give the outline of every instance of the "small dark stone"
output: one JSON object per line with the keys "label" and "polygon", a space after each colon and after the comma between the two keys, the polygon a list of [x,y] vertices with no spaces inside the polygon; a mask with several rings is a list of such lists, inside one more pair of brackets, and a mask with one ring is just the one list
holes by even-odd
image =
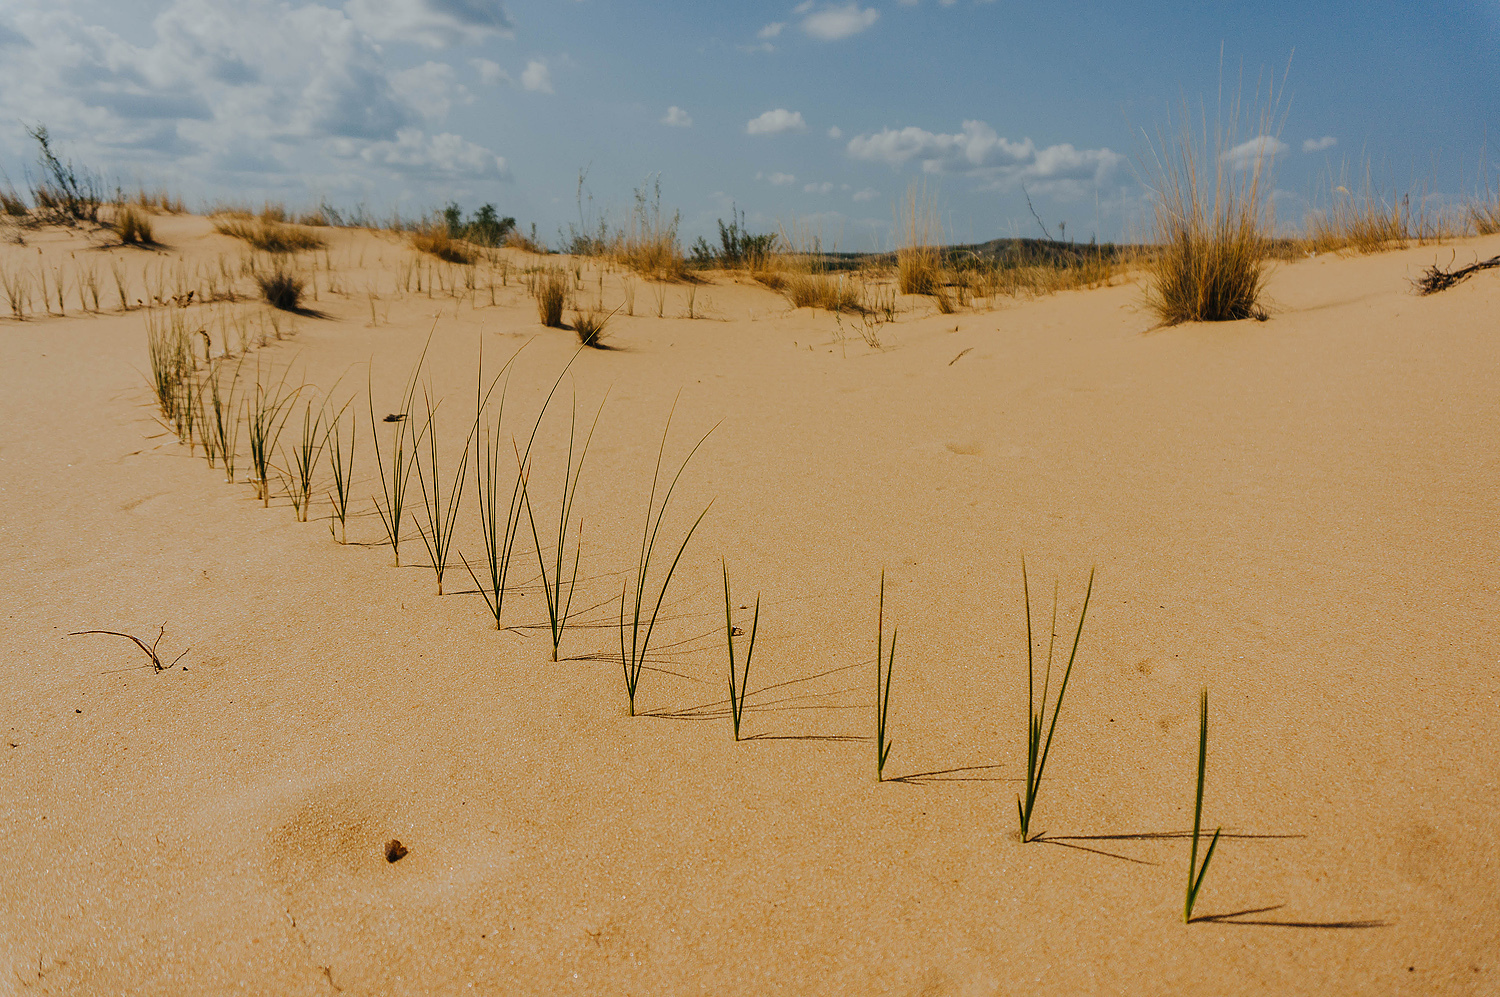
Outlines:
{"label": "small dark stone", "polygon": [[405,857],[408,853],[408,849],[397,839],[391,839],[385,844],[384,851],[385,860],[389,863],[394,863]]}

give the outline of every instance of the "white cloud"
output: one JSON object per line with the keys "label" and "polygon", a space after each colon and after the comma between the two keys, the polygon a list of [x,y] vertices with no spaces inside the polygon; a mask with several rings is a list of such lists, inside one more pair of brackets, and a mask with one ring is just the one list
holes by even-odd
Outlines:
{"label": "white cloud", "polygon": [[768,175],[757,173],[756,179],[764,179],[773,185],[780,186],[789,185],[795,183],[796,179],[795,175],[783,172],[775,172]]}
{"label": "white cloud", "polygon": [[[860,8],[855,0],[850,0],[845,5],[829,5],[808,13],[801,23],[802,30],[811,37],[826,41],[840,40],[866,30],[878,20],[880,13],[874,8]],[[798,11],[809,10],[807,4],[799,5]]]}
{"label": "white cloud", "polygon": [[1325,136],[1318,139],[1306,139],[1302,144],[1302,151],[1305,153],[1313,153],[1327,150],[1337,145],[1337,139],[1332,136]]}
{"label": "white cloud", "polygon": [[348,0],[345,9],[350,19],[371,38],[392,41],[414,41],[430,47],[444,47],[463,41],[480,40],[489,36],[514,37],[513,22],[499,0]]}
{"label": "white cloud", "polygon": [[779,36],[787,23],[785,22],[772,22],[758,31],[756,37],[763,40],[768,40]]}
{"label": "white cloud", "polygon": [[802,132],[806,130],[806,124],[800,112],[791,112],[781,108],[765,112],[747,123],[746,132],[751,135],[766,134],[775,134],[790,131]]}
{"label": "white cloud", "polygon": [[513,83],[512,77],[499,64],[488,59],[476,58],[469,62],[479,74],[482,82],[492,85],[502,83],[509,84]]}
{"label": "white cloud", "polygon": [[453,176],[511,178],[505,159],[451,132],[428,136],[418,129],[401,129],[394,141],[382,141],[368,144],[358,149],[338,148],[335,152],[353,152],[366,162],[378,166],[397,167],[403,173],[433,176]]}
{"label": "white cloud", "polygon": [[1092,185],[1100,184],[1125,162],[1125,157],[1107,148],[1081,150],[1066,142],[1039,149],[1029,138],[1018,142],[1001,137],[985,121],[963,121],[962,132],[949,134],[931,132],[920,128],[888,129],[851,138],[846,148],[850,157],[900,167],[916,159],[928,173],[954,173],[980,178],[990,188],[1020,183],[1035,183],[1039,189],[1063,196],[1077,196]]}
{"label": "white cloud", "polygon": [[693,121],[690,115],[678,106],[674,105],[669,107],[661,121],[664,125],[687,128],[692,126]]}
{"label": "white cloud", "polygon": [[554,92],[548,64],[545,60],[535,59],[528,62],[521,75],[521,82],[524,90],[550,94]]}
{"label": "white cloud", "polygon": [[835,140],[840,140],[843,136],[843,132],[837,125],[829,127],[827,134],[829,138]]}
{"label": "white cloud", "polygon": [[1239,144],[1221,154],[1221,160],[1230,165],[1235,169],[1247,169],[1260,164],[1266,164],[1276,156],[1286,151],[1289,147],[1274,137],[1266,135],[1260,135]]}
{"label": "white cloud", "polygon": [[404,18],[413,32],[442,22],[494,33],[504,9],[485,0],[350,4],[350,11],[323,3],[288,4],[279,0],[160,0],[155,17],[139,23],[129,38],[55,0],[5,0],[7,29],[20,38],[3,50],[5,84],[0,87],[0,147],[22,147],[18,120],[45,120],[69,154],[107,171],[167,168],[207,185],[264,186],[323,183],[323,190],[369,190],[375,178],[405,175],[504,177],[504,159],[459,135],[433,128],[456,103],[473,100],[448,63],[429,61],[397,70],[355,18],[382,9]]}
{"label": "white cloud", "polygon": [[856,202],[867,202],[872,200],[880,194],[876,189],[867,187],[855,192],[852,196],[852,200]]}
{"label": "white cloud", "polygon": [[835,183],[824,181],[805,184],[803,188],[804,193],[812,193],[825,195],[831,193],[835,188]]}

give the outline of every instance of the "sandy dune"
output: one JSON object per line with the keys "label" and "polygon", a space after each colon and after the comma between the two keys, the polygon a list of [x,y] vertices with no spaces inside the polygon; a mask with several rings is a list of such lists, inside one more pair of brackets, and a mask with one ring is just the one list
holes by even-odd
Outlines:
{"label": "sandy dune", "polygon": [[[492,372],[516,351],[503,425],[522,438],[577,340],[541,326],[513,268],[495,295],[393,292],[410,252],[392,237],[335,230],[310,315],[245,361],[355,401],[360,440],[348,546],[331,540],[324,496],[303,525],[279,493],[267,509],[164,432],[149,397],[143,310],[81,313],[0,323],[0,535],[4,542],[0,775],[0,992],[52,994],[1491,994],[1500,989],[1498,494],[1500,479],[1500,281],[1487,273],[1432,299],[1413,296],[1408,281],[1433,260],[1500,253],[1499,238],[1278,266],[1270,321],[1155,330],[1132,284],[943,315],[916,298],[870,349],[845,322],[721,276],[698,288],[689,320],[685,289],[635,281],[634,313],[611,322],[612,351],[579,354],[539,434],[533,480],[543,544],[551,541],[573,397],[585,421],[604,405],[578,494],[582,550],[575,620],[554,664],[528,531],[501,633],[455,558],[440,599],[418,535],[415,481],[399,571],[381,540],[367,411],[393,412],[423,341],[449,467],[473,418],[477,355]],[[685,473],[663,527],[673,544],[712,500],[666,600],[660,668],[641,679],[639,718],[627,717],[615,626],[621,582],[634,565],[657,446],[675,397],[669,465],[717,425]],[[1018,843],[1014,801],[1024,767],[1025,653],[1021,554],[1044,601],[1059,578],[1063,630],[1097,564],[1095,596],[1036,814],[1049,842]],[[121,258],[144,298],[149,267],[208,268],[242,250],[200,218],[158,218],[164,252],[89,249],[80,237],[44,232],[0,259],[49,266]],[[1239,920],[1181,923],[1187,841],[1150,836],[1191,827],[1199,686],[1213,697],[1206,821],[1226,828],[1197,911]],[[721,557],[742,604],[763,598],[744,742],[732,742],[725,699]],[[882,567],[897,639],[888,783],[874,781],[875,596]],[[124,639],[68,633],[101,628],[152,637],[162,623],[171,670],[156,674]],[[471,480],[456,548],[480,551]],[[258,305],[191,307],[203,324]],[[626,287],[613,272],[602,287],[610,308]],[[394,864],[381,851],[395,837],[410,853]]]}

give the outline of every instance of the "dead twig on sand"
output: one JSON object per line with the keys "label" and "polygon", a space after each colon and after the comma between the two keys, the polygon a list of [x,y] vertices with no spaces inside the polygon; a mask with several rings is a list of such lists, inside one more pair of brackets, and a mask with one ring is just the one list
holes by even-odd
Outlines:
{"label": "dead twig on sand", "polygon": [[1491,268],[1500,268],[1500,255],[1453,270],[1444,270],[1435,264],[1427,269],[1415,283],[1420,294],[1428,295],[1451,288],[1465,280],[1474,273]]}
{"label": "dead twig on sand", "polygon": [[148,657],[154,672],[159,673],[175,666],[189,651],[185,650],[169,664],[164,663],[156,649],[165,634],[165,624],[162,624],[155,640],[149,645],[139,638],[127,633],[107,630],[93,630],[77,632],[71,632],[68,636],[77,636],[94,634],[116,636],[129,640],[141,649]]}

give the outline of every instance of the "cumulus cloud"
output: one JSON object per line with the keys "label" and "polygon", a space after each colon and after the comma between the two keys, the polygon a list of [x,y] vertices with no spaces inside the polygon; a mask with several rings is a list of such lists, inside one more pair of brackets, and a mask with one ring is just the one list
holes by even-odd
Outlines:
{"label": "cumulus cloud", "polygon": [[1235,169],[1247,169],[1260,163],[1268,162],[1276,156],[1286,151],[1289,147],[1274,137],[1266,135],[1260,135],[1239,144],[1221,154],[1220,159]]}
{"label": "cumulus cloud", "polygon": [[[233,173],[240,184],[258,172],[265,183],[285,183],[289,176],[316,177],[333,168],[343,184],[367,185],[372,175],[505,176],[503,158],[438,126],[453,104],[473,99],[447,62],[427,62],[395,71],[355,17],[356,11],[317,2],[292,5],[276,0],[163,0],[155,17],[128,38],[54,0],[6,0],[7,25],[21,41],[4,48],[6,84],[0,88],[0,143],[20,145],[18,120],[45,120],[70,152],[107,170],[119,164],[135,169],[165,163],[213,184],[216,173]],[[428,0],[424,3],[364,0],[359,16],[386,9],[414,30],[439,22],[495,31],[505,14],[499,4],[477,0]],[[498,65],[476,62],[481,78],[491,77]]]}
{"label": "cumulus cloud", "polygon": [[855,0],[841,5],[829,4],[815,10],[809,8],[807,4],[799,5],[798,11],[807,11],[801,23],[802,30],[811,37],[825,41],[840,40],[862,32],[872,26],[879,18],[879,11],[874,8],[860,8]]}
{"label": "cumulus cloud", "polygon": [[843,134],[842,130],[837,125],[830,127],[827,132],[829,139],[838,140],[842,138]]}
{"label": "cumulus cloud", "polygon": [[335,153],[342,152],[355,155],[369,164],[397,168],[400,173],[441,177],[495,178],[509,179],[510,175],[504,158],[453,133],[445,133],[429,136],[418,128],[400,130],[395,140],[370,143],[356,149],[351,147],[335,148]]}
{"label": "cumulus cloud", "polygon": [[510,85],[513,81],[508,72],[496,62],[481,58],[471,59],[470,63],[478,73],[482,82],[492,85],[503,83]]}
{"label": "cumulus cloud", "polygon": [[825,195],[830,193],[835,189],[835,185],[831,182],[825,181],[805,184],[803,188],[804,193],[812,193]]}
{"label": "cumulus cloud", "polygon": [[856,136],[847,143],[846,151],[852,158],[900,167],[917,160],[925,173],[953,173],[976,177],[993,187],[1032,182],[1041,189],[1062,196],[1076,196],[1091,185],[1101,184],[1124,163],[1125,157],[1107,148],[1079,149],[1066,142],[1039,149],[1030,138],[1015,142],[1000,136],[984,121],[968,120],[957,134],[936,133],[912,126]]}
{"label": "cumulus cloud", "polygon": [[788,185],[795,183],[796,179],[795,175],[783,172],[774,172],[768,175],[761,173],[756,174],[756,180],[764,179],[773,185],[781,186]]}
{"label": "cumulus cloud", "polygon": [[765,112],[747,123],[746,132],[751,135],[774,134],[791,131],[804,132],[807,126],[800,112],[793,112],[779,108]]}
{"label": "cumulus cloud", "polygon": [[691,127],[693,123],[691,116],[678,106],[674,105],[669,107],[666,113],[661,120],[662,124],[674,127]]}
{"label": "cumulus cloud", "polygon": [[867,187],[853,193],[852,200],[856,202],[867,202],[872,200],[877,197],[879,192],[873,188]]}
{"label": "cumulus cloud", "polygon": [[554,92],[550,74],[550,69],[547,62],[541,59],[530,60],[521,75],[521,82],[524,90],[550,94]]}
{"label": "cumulus cloud", "polygon": [[513,22],[499,0],[348,0],[344,9],[361,31],[378,40],[413,41],[431,47],[445,47],[463,41],[479,40],[489,36],[514,37]]}
{"label": "cumulus cloud", "polygon": [[1302,151],[1305,153],[1313,153],[1327,150],[1337,145],[1337,139],[1332,136],[1326,136],[1316,139],[1306,139],[1302,144]]}
{"label": "cumulus cloud", "polygon": [[779,36],[787,23],[785,22],[772,22],[758,31],[756,37],[763,40],[768,40]]}

